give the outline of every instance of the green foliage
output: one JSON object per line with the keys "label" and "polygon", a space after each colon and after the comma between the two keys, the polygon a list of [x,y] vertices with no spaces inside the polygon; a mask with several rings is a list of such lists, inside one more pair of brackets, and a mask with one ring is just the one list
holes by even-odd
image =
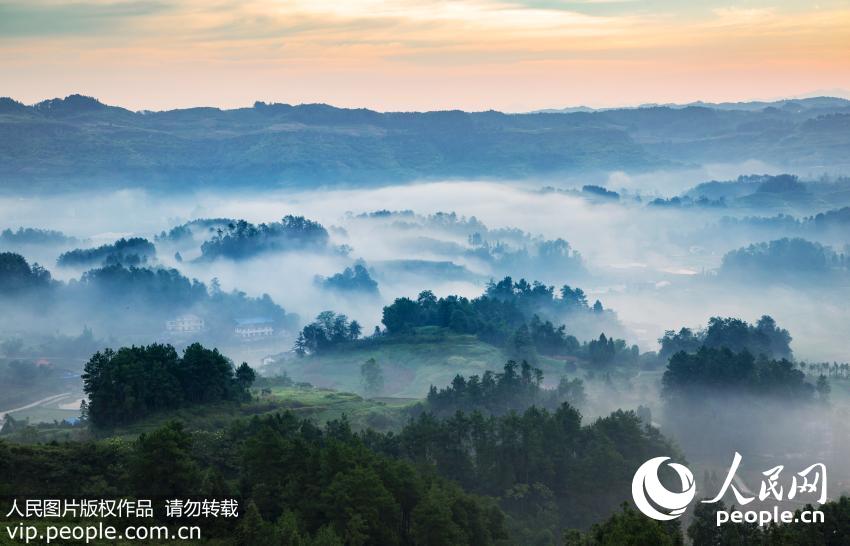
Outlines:
{"label": "green foliage", "polygon": [[[367,360],[374,357],[381,365],[385,379],[385,396],[420,398],[426,394],[430,385],[447,385],[457,373],[468,374],[481,374],[488,369],[499,369],[508,357],[502,349],[481,341],[474,336],[454,334],[447,330],[436,328],[423,328],[410,335],[402,336],[370,336],[355,343],[338,345],[338,349],[313,354],[307,359],[294,358],[290,355],[280,355],[269,369],[274,373],[286,372],[295,382],[320,383],[334,389],[351,392],[359,392],[361,388],[360,365]],[[541,358],[541,366],[551,373],[563,370],[563,363]]]}
{"label": "green foliage", "polygon": [[364,390],[367,396],[377,396],[381,394],[384,389],[384,379],[382,369],[375,359],[371,358],[363,363],[360,368],[361,378]]}
{"label": "green foliage", "polygon": [[327,351],[347,342],[355,341],[359,338],[362,328],[356,320],[349,321],[347,315],[337,314],[332,311],[325,311],[318,314],[316,320],[303,328],[296,340],[293,348],[297,355],[302,356]]}
{"label": "green foliage", "polygon": [[51,276],[49,272],[37,264],[30,265],[21,255],[9,252],[0,252],[0,297],[12,297],[51,286]]}
{"label": "green foliage", "polygon": [[623,504],[621,512],[615,513],[605,521],[593,525],[589,532],[585,533],[575,530],[569,530],[564,535],[564,546],[681,546],[684,542],[678,524],[672,525],[666,525],[645,516],[634,510],[628,504]]}
{"label": "green foliage", "polygon": [[[695,510],[694,519],[686,532],[695,546],[737,546],[762,545],[767,546],[791,544],[822,545],[842,545],[847,543],[847,538],[850,534],[850,497],[843,495],[836,500],[827,502],[818,506],[806,505],[796,511],[791,523],[772,523],[764,528],[754,524],[726,522],[720,526],[716,525],[716,512],[727,508],[722,502],[710,504],[699,504]],[[821,510],[824,515],[823,522],[803,522],[799,515],[802,511]]]}
{"label": "green foliage", "polygon": [[136,494],[142,497],[159,499],[178,498],[183,493],[197,487],[201,480],[201,474],[198,466],[191,456],[191,437],[180,422],[172,421],[149,434],[142,434],[134,444],[134,453],[130,460],[129,479]]}
{"label": "green foliage", "polygon": [[485,416],[478,412],[467,414],[459,412],[443,421],[426,412],[411,422],[397,435],[380,437],[365,435],[369,445],[386,453],[398,455],[423,465],[433,466],[439,474],[456,482],[468,491],[499,498],[503,508],[527,529],[547,519],[540,514],[550,513],[557,526],[585,526],[607,515],[629,496],[633,470],[652,456],[675,454],[676,450],[656,430],[644,425],[633,412],[616,412],[589,425],[582,426],[579,412],[565,403],[553,412],[533,407],[519,414],[514,412],[501,416]]}
{"label": "green foliage", "polygon": [[467,379],[458,373],[450,385],[439,390],[433,385],[429,391],[424,409],[431,413],[441,416],[449,416],[458,411],[470,412],[476,410],[486,414],[500,415],[513,411],[523,411],[531,405],[555,410],[564,401],[577,405],[584,402],[584,390],[582,381],[578,379],[570,380],[563,378],[557,389],[546,389],[542,387],[543,375],[542,370],[532,367],[526,360],[519,364],[511,360],[506,363],[502,373],[485,372],[482,376],[472,375]]}
{"label": "green foliage", "polygon": [[106,244],[95,248],[71,250],[60,255],[57,261],[57,265],[65,267],[87,267],[120,264],[128,266],[138,266],[156,257],[156,250],[154,244],[144,238],[137,237],[128,239],[122,238],[111,244]]}
{"label": "green foliage", "polygon": [[244,220],[228,223],[225,227],[216,227],[212,237],[201,245],[202,259],[209,260],[221,257],[233,259],[244,259],[260,253],[271,251],[307,250],[328,251],[329,236],[326,229],[319,223],[300,216],[286,215],[280,222],[264,223],[256,226]]}
{"label": "green foliage", "polygon": [[687,536],[692,542],[693,546],[744,546],[760,543],[761,531],[756,524],[748,524],[744,523],[738,524],[728,522],[718,526],[716,516],[717,512],[727,510],[726,505],[721,501],[714,503],[704,503],[700,502],[695,505],[693,520],[687,529]]}
{"label": "green foliage", "polygon": [[813,395],[813,386],[805,381],[805,374],[799,370],[788,360],[769,360],[763,355],[756,359],[747,351],[736,353],[727,348],[715,349],[703,346],[694,355],[683,352],[676,353],[670,360],[662,380],[664,393],[668,398],[687,397],[699,391],[713,391],[717,393],[750,394],[780,397],[788,401],[804,401],[811,400]]}
{"label": "green foliage", "polygon": [[764,314],[754,326],[738,318],[711,317],[707,329],[695,332],[688,328],[682,328],[679,332],[667,331],[659,341],[661,345],[660,357],[666,362],[671,356],[680,351],[694,353],[702,346],[713,348],[727,348],[735,352],[748,351],[755,355],[764,355],[770,358],[793,359],[790,347],[791,337],[788,331],[778,326],[772,317]]}
{"label": "green foliage", "polygon": [[173,421],[129,444],[113,440],[24,446],[0,443],[0,495],[69,497],[192,498],[210,496],[242,499],[240,520],[205,529],[210,536],[233,537],[237,544],[256,545],[408,544],[433,530],[448,529],[452,544],[489,545],[506,536],[504,514],[491,502],[473,495],[405,461],[370,450],[345,420],[329,422],[324,430],[288,412],[238,422],[217,433],[191,433]]}
{"label": "green foliage", "polygon": [[820,375],[817,380],[815,388],[819,398],[823,401],[828,401],[830,392],[831,392],[831,387],[828,380],[824,375]]}
{"label": "green foliage", "polygon": [[196,343],[186,348],[181,359],[172,346],[156,344],[138,347],[125,347],[115,351],[108,349],[97,353],[86,363],[83,376],[84,390],[88,397],[88,418],[93,426],[104,428],[136,421],[152,413],[181,406],[229,400],[245,399],[254,372],[245,363],[240,368],[240,375],[234,374],[233,363],[215,349],[209,350]]}
{"label": "green foliage", "polygon": [[323,288],[342,293],[346,293],[378,295],[378,286],[377,281],[373,280],[367,269],[361,264],[355,264],[354,267],[346,267],[344,271],[326,278],[316,277],[316,283]]}
{"label": "green foliage", "polygon": [[[556,357],[570,355],[595,356],[597,341],[582,346],[574,336],[567,334],[565,325],[555,326],[551,320],[543,317],[582,319],[594,319],[611,313],[602,309],[601,304],[593,308],[588,307],[586,297],[581,289],[573,289],[565,284],[560,291],[560,297],[556,297],[554,287],[538,282],[529,283],[523,279],[516,282],[509,276],[498,282],[491,281],[483,295],[473,299],[452,295],[439,299],[430,291],[421,292],[415,301],[408,298],[397,298],[392,305],[384,307],[382,321],[389,336],[413,335],[421,327],[440,327],[459,334],[473,334],[484,341],[504,348],[510,358],[536,363],[539,354]],[[612,350],[618,362],[635,362],[637,346],[627,348],[624,341],[611,339]],[[594,362],[601,365],[612,362],[616,359],[612,356]],[[607,346],[609,339],[602,336]]]}
{"label": "green foliage", "polygon": [[256,373],[245,361],[235,370],[235,379],[240,388],[246,392],[255,381],[256,377]]}
{"label": "green foliage", "polygon": [[777,240],[754,244],[747,247],[731,251],[723,257],[720,273],[728,276],[747,280],[758,279],[762,281],[806,281],[816,277],[822,279],[831,273],[846,274],[850,265],[850,256],[834,252],[832,248],[800,238],[785,238]]}

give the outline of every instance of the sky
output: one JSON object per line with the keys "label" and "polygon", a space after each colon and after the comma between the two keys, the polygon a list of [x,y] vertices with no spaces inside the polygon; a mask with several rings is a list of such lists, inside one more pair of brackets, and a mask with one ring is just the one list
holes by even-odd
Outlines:
{"label": "sky", "polygon": [[252,105],[256,101],[296,103],[323,102],[345,107],[365,107],[383,111],[448,109],[520,111],[576,106],[607,107],[669,102],[762,100],[817,95],[850,96],[850,1],[756,0],[734,3],[670,0],[389,0],[316,1],[310,0],[0,0],[0,94],[28,103],[79,92],[127,108],[156,110],[203,105],[228,108]]}

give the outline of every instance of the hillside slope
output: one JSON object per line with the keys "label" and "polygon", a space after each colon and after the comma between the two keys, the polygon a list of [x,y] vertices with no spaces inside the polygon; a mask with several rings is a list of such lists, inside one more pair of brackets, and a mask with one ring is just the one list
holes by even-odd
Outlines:
{"label": "hillside slope", "polygon": [[568,173],[602,170],[640,171],[706,162],[754,159],[789,167],[833,167],[850,162],[850,102],[837,99],[787,102],[758,109],[710,106],[653,107],[585,112],[516,114],[454,111],[383,113],[362,109],[342,109],[320,104],[297,105],[256,103],[253,107],[228,110],[197,108],[157,112],[136,112],[103,104],[92,98],[74,95],[28,106],[7,98],[0,99],[0,174],[6,191],[75,190],[139,186],[154,189],[313,187],[318,184],[370,185],[421,179],[490,177],[497,178],[552,177]]}

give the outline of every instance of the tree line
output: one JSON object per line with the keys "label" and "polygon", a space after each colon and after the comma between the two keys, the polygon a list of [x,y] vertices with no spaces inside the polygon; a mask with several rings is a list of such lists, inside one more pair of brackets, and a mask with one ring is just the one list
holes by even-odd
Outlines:
{"label": "tree line", "polygon": [[450,416],[459,411],[467,412],[479,411],[485,414],[502,415],[511,411],[522,411],[532,406],[550,409],[556,409],[562,402],[567,402],[574,406],[581,406],[586,400],[583,382],[579,379],[562,378],[557,388],[547,389],[542,386],[544,376],[541,369],[533,367],[525,360],[520,363],[510,360],[504,365],[503,372],[497,373],[487,370],[482,376],[472,375],[468,378],[458,374],[448,386],[440,389],[432,385],[429,390],[425,404],[418,409],[443,417]]}
{"label": "tree line", "polygon": [[154,413],[186,406],[223,401],[240,401],[249,397],[248,389],[255,379],[255,373],[246,362],[237,367],[216,349],[208,349],[196,343],[187,347],[181,357],[172,345],[153,344],[146,346],[123,347],[116,351],[109,349],[95,353],[85,365],[82,380],[88,401],[84,407],[84,417],[96,428],[107,428],[140,420]]}
{"label": "tree line", "polygon": [[635,469],[647,459],[662,454],[678,456],[678,451],[655,429],[642,422],[633,411],[618,411],[585,425],[578,410],[566,403],[553,411],[533,406],[521,412],[512,411],[500,416],[486,415],[478,411],[467,413],[460,411],[445,419],[425,412],[404,427],[400,433],[382,435],[369,431],[363,432],[368,445],[378,451],[432,468],[440,475],[460,484],[465,490],[497,499],[502,508],[507,514],[514,544],[544,544],[556,542],[560,530],[573,527],[585,527],[612,512],[629,494],[632,475]]}
{"label": "tree line", "polygon": [[201,245],[202,259],[209,260],[217,258],[244,259],[268,251],[286,251],[306,249],[320,251],[328,250],[330,237],[326,229],[319,223],[300,216],[287,215],[278,222],[264,223],[255,225],[244,220],[239,220],[215,227],[210,238]]}
{"label": "tree line", "polygon": [[0,491],[31,498],[143,498],[159,500],[177,498],[240,499],[239,520],[212,519],[184,520],[185,524],[202,525],[205,539],[240,546],[331,546],[375,544],[402,545],[490,546],[508,539],[505,514],[493,500],[465,492],[460,486],[402,458],[394,457],[370,449],[362,437],[352,431],[346,419],[329,422],[322,428],[290,411],[239,421],[230,428],[213,433],[191,432],[178,422],[171,422],[127,444],[107,440],[27,445],[0,442]]}
{"label": "tree line", "polygon": [[137,237],[127,239],[121,238],[112,244],[105,244],[95,248],[75,249],[62,253],[57,260],[57,265],[63,267],[94,267],[106,265],[121,264],[128,266],[138,266],[143,265],[156,258],[156,249],[154,244],[144,238]]}
{"label": "tree line", "polygon": [[338,314],[332,311],[325,311],[318,314],[314,321],[304,326],[293,345],[294,352],[301,357],[311,354],[319,353],[349,342],[356,341],[362,333],[362,328],[356,320],[349,320],[345,314]]}
{"label": "tree line", "polygon": [[694,355],[682,351],[672,356],[662,379],[662,392],[665,396],[687,398],[699,392],[710,391],[727,394],[752,394],[779,397],[788,401],[805,401],[813,399],[814,387],[806,381],[805,374],[787,359],[777,360],[768,359],[764,354],[756,357],[746,350],[737,353],[725,347],[718,349],[702,346]]}
{"label": "tree line", "polygon": [[739,318],[711,317],[706,328],[694,331],[690,328],[684,327],[677,332],[672,330],[666,331],[663,337],[658,340],[661,346],[659,357],[665,362],[673,355],[681,351],[693,353],[703,346],[711,348],[727,348],[734,352],[747,351],[754,355],[764,355],[769,358],[794,359],[790,344],[792,338],[788,330],[779,327],[774,319],[768,315],[764,315],[753,325]]}
{"label": "tree line", "polygon": [[[523,279],[515,282],[508,276],[501,281],[489,283],[483,296],[471,299],[455,295],[438,298],[430,289],[420,292],[416,299],[401,297],[382,309],[383,330],[377,327],[373,335],[362,341],[370,343],[393,342],[416,336],[424,329],[439,328],[458,334],[474,335],[484,342],[503,348],[511,359],[535,364],[540,354],[556,358],[573,357],[583,359],[597,368],[636,364],[641,356],[637,346],[601,333],[598,338],[583,342],[567,332],[567,325],[553,323],[559,316],[576,320],[608,313],[598,300],[590,307],[583,290],[565,285],[560,289],[560,297],[555,296],[554,287],[537,282],[529,283]],[[354,331],[349,333],[348,317],[326,310],[302,329],[292,349],[299,357],[335,349],[360,339],[361,327],[356,321],[349,322]]]}

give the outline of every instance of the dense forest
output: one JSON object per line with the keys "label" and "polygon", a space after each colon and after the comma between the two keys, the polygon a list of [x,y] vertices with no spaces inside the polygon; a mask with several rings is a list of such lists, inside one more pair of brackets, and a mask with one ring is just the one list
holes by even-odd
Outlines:
{"label": "dense forest", "polygon": [[688,399],[694,399],[700,391],[716,391],[716,394],[727,394],[743,393],[777,397],[789,402],[811,400],[814,391],[813,386],[805,381],[805,374],[794,366],[789,360],[770,360],[762,354],[757,358],[747,351],[736,353],[726,347],[716,349],[703,346],[694,355],[681,351],[672,356],[663,377],[663,393],[671,398],[682,397],[685,404]]}
{"label": "dense forest", "polygon": [[[220,434],[193,433],[173,421],[125,445],[107,441],[45,445],[19,445],[0,442],[0,493],[30,496],[109,498],[120,490],[121,495],[139,498],[241,498],[238,520],[198,523],[204,525],[208,538],[229,539],[242,546],[270,546],[274,544],[303,544],[329,546],[347,544],[452,544],[489,545],[506,536],[505,515],[493,502],[464,492],[457,486],[400,458],[386,456],[367,448],[362,438],[351,430],[345,421],[331,422],[323,429],[288,412],[241,422]],[[45,484],[39,476],[52,475],[53,479]]]}
{"label": "dense forest", "polygon": [[658,340],[661,347],[659,355],[665,362],[677,352],[693,353],[703,347],[714,348],[726,348],[736,352],[747,351],[754,355],[764,355],[769,358],[793,359],[790,343],[792,339],[788,331],[778,326],[772,317],[763,315],[754,326],[741,319],[730,317],[711,317],[706,328],[695,331],[685,326],[678,331],[668,331]]}
{"label": "dense forest", "polygon": [[354,343],[369,346],[414,341],[425,332],[437,328],[456,334],[474,335],[482,341],[505,349],[509,357],[534,364],[540,355],[563,358],[570,356],[580,357],[600,371],[620,366],[638,366],[641,357],[638,347],[600,333],[598,338],[583,342],[567,332],[567,323],[591,323],[602,327],[618,328],[616,317],[611,311],[606,311],[598,300],[590,306],[582,289],[563,285],[558,298],[553,288],[537,281],[530,283],[522,279],[516,282],[509,276],[498,282],[490,281],[483,295],[472,299],[455,295],[437,298],[431,290],[422,291],[415,300],[405,297],[397,298],[382,310],[383,330],[376,326],[375,331],[367,338],[360,338],[361,326],[356,320],[349,323],[346,315],[325,311],[301,330],[293,348],[298,356],[351,349]]}
{"label": "dense forest", "polygon": [[[107,496],[113,491],[152,499],[199,495],[241,498],[242,510],[239,520],[204,525],[209,537],[231,537],[240,545],[305,544],[547,544],[559,542],[572,546],[634,543],[681,544],[685,534],[697,545],[717,544],[738,536],[754,544],[821,536],[840,522],[833,517],[846,512],[846,498],[823,506],[828,523],[803,527],[795,525],[762,528],[744,525],[714,526],[714,513],[721,505],[700,506],[688,528],[652,521],[626,506],[616,511],[626,496],[634,467],[653,456],[678,453],[662,435],[631,412],[618,411],[585,425],[573,405],[555,400],[560,395],[581,393],[580,385],[567,385],[551,393],[540,390],[542,374],[527,364],[506,363],[503,374],[456,379],[450,387],[432,391],[419,414],[397,433],[354,432],[344,418],[321,428],[288,412],[238,421],[220,433],[193,432],[172,421],[126,445],[98,440],[39,445],[0,442],[0,469],[16,469],[0,473],[0,493]],[[194,345],[181,356],[169,346],[134,347],[94,354],[86,368],[87,416],[92,426],[101,429],[180,405],[244,399],[254,374],[245,364],[237,369],[216,351]],[[668,390],[697,382],[716,366],[698,370],[679,362],[695,358],[748,358],[726,350],[702,348],[695,356],[680,351],[671,361],[664,383]],[[154,394],[158,399],[143,400],[120,395],[129,391]],[[47,489],[36,477],[47,473],[55,477]],[[747,384],[765,372],[756,372],[733,382]],[[167,464],[169,473],[154,472]]]}
{"label": "dense forest", "polygon": [[316,284],[327,290],[349,295],[356,295],[360,294],[370,296],[377,296],[379,293],[378,284],[372,277],[366,267],[362,264],[356,264],[352,267],[346,267],[342,272],[326,277],[317,276],[315,279]]}
{"label": "dense forest", "polygon": [[319,252],[330,250],[327,230],[320,224],[300,216],[287,215],[280,221],[266,224],[254,225],[244,220],[240,220],[214,229],[211,238],[201,245],[202,258],[208,260],[218,258],[243,259],[265,252],[276,251],[312,250]]}
{"label": "dense forest", "polygon": [[[241,499],[241,516],[237,521],[203,522],[207,538],[227,539],[241,545],[304,544],[565,544],[575,546],[622,544],[681,544],[685,535],[699,546],[742,535],[755,544],[827,533],[836,521],[804,528],[794,525],[761,529],[740,525],[715,528],[711,511],[700,506],[688,527],[651,521],[626,505],[634,469],[649,458],[662,455],[684,460],[680,451],[650,423],[645,411],[618,410],[586,422],[579,411],[587,399],[583,380],[562,378],[556,388],[543,388],[543,372],[526,361],[507,361],[500,373],[456,377],[449,386],[433,386],[425,400],[407,410],[409,420],[395,431],[381,432],[368,427],[355,430],[344,416],[321,427],[286,410],[236,420],[212,433],[172,421],[150,429],[128,443],[110,440],[111,432],[183,408],[202,410],[224,404],[263,403],[249,390],[256,373],[246,364],[237,367],[219,352],[194,343],[181,354],[167,344],[99,351],[88,360],[83,377],[88,398],[83,414],[90,438],[45,445],[0,439],[0,495],[109,496],[117,492],[130,497],[170,498],[202,495]],[[790,360],[790,334],[765,315],[754,326],[738,319],[712,319],[706,330],[670,332],[662,341],[671,355],[662,379],[664,400],[671,405],[713,391],[733,396],[780,398],[786,403],[812,404],[822,394]],[[434,323],[454,305],[507,307],[522,320],[533,311],[575,306],[593,314],[579,289],[564,288],[559,299],[546,286],[505,281],[491,284],[487,295],[465,303],[428,297],[414,303],[415,311]],[[318,344],[358,343],[360,326],[345,316],[326,311],[306,328],[304,352],[330,350]],[[365,380],[383,381],[374,360],[361,366]],[[833,516],[846,511],[844,498],[823,508]],[[386,330],[371,340],[411,333]],[[608,350],[609,340],[601,336],[595,350]],[[5,432],[15,434],[19,425],[13,420]],[[35,476],[54,476],[47,486]],[[154,471],[167,465],[169,473]]]}
{"label": "dense forest", "polygon": [[[396,433],[353,432],[346,420],[330,422],[324,430],[287,412],[240,421],[220,433],[190,432],[174,421],[141,436],[127,448],[109,440],[26,446],[0,442],[0,464],[17,471],[0,473],[0,490],[25,495],[40,487],[35,476],[51,473],[57,478],[43,494],[62,496],[71,494],[104,495],[112,491],[158,498],[199,492],[243,498],[245,513],[236,531],[243,544],[271,544],[281,527],[308,535],[331,533],[347,543],[489,544],[510,536],[523,543],[551,542],[563,528],[588,525],[616,508],[627,489],[632,468],[648,457],[676,451],[658,432],[641,421],[634,413],[619,411],[586,425],[575,407],[548,398],[568,393],[581,394],[580,385],[568,385],[554,393],[532,393],[539,388],[541,372],[509,362],[495,379],[484,379],[481,394],[462,407],[456,403],[476,382],[459,380],[427,401],[425,410]],[[127,347],[95,353],[86,365],[83,378],[89,401],[83,412],[89,426],[98,433],[182,406],[245,400],[255,374],[245,363],[237,368],[224,356],[195,343],[180,355],[170,346]],[[447,403],[456,405],[457,411],[443,419]],[[501,416],[481,413],[499,404]],[[170,472],[149,474],[159,465],[167,465]],[[533,405],[544,401],[552,410]]]}
{"label": "dense forest", "polygon": [[399,298],[383,309],[382,321],[389,336],[411,334],[417,327],[436,326],[460,333],[473,334],[485,341],[498,345],[507,344],[514,356],[533,361],[535,352],[554,355],[574,354],[583,348],[577,339],[566,332],[566,325],[555,326],[552,321],[568,321],[578,316],[594,319],[599,318],[601,323],[615,324],[616,320],[597,300],[591,307],[582,289],[564,285],[557,297],[553,288],[537,281],[530,283],[523,279],[515,282],[509,276],[498,282],[491,281],[482,296],[472,299],[452,295],[438,298],[430,291],[422,291],[416,299]]}
{"label": "dense forest", "polygon": [[819,278],[826,281],[825,275],[846,276],[850,262],[850,258],[844,254],[835,252],[832,248],[800,238],[784,238],[768,242],[753,244],[747,247],[731,251],[724,256],[720,270],[720,274],[736,278],[746,279],[779,280],[804,282]]}
{"label": "dense forest", "polygon": [[156,344],[142,347],[125,347],[115,351],[108,349],[97,353],[86,363],[82,377],[87,398],[83,411],[83,418],[88,419],[94,427],[106,428],[139,420],[151,414],[188,405],[241,400],[249,397],[248,390],[255,378],[255,373],[245,362],[236,367],[216,349],[210,350],[196,343],[187,347],[180,356],[173,346]]}
{"label": "dense forest", "polygon": [[438,416],[448,417],[459,411],[467,412],[478,411],[484,414],[501,415],[513,411],[521,411],[532,406],[554,410],[567,401],[571,406],[580,407],[586,400],[583,382],[578,378],[570,379],[562,377],[556,389],[547,389],[542,386],[544,375],[541,369],[533,367],[525,361],[519,363],[509,360],[500,374],[488,370],[482,376],[474,375],[467,378],[459,374],[455,377],[451,384],[442,389],[432,385],[427,396],[425,404],[420,409]]}
{"label": "dense forest", "polygon": [[122,238],[111,244],[106,244],[95,248],[85,249],[76,249],[60,254],[56,264],[63,267],[94,267],[108,265],[122,264],[128,266],[136,266],[143,265],[156,258],[156,249],[153,243],[143,238],[135,237],[127,239]]}

